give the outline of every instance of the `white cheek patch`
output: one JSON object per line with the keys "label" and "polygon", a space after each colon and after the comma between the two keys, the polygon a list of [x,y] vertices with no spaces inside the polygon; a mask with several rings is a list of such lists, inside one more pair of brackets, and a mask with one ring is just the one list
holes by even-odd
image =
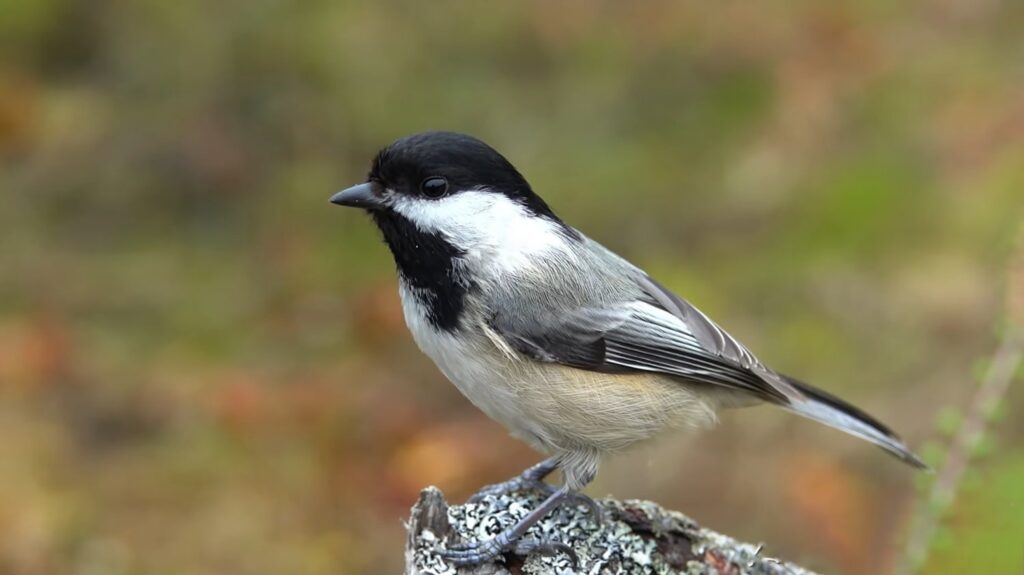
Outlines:
{"label": "white cheek patch", "polygon": [[[469,234],[480,226],[475,225],[475,220],[495,216],[501,209],[494,198],[498,196],[507,200],[503,195],[475,191],[465,191],[439,199],[431,199],[395,194],[391,207],[425,231],[452,233],[457,231]],[[508,204],[514,204],[509,199]]]}
{"label": "white cheek patch", "polygon": [[566,237],[556,222],[529,213],[524,206],[502,194],[477,190],[460,191],[442,199],[432,199],[395,195],[391,207],[424,231],[440,233],[453,244],[467,253],[467,257],[508,270],[532,266],[531,256],[566,247]]}

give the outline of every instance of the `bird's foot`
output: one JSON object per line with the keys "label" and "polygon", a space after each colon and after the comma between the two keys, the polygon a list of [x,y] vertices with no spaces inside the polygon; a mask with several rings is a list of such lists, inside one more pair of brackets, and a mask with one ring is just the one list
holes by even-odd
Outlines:
{"label": "bird's foot", "polygon": [[[527,477],[524,474],[501,483],[486,486],[468,499],[469,503],[478,503],[488,496],[498,496],[520,491],[536,491],[547,497],[555,493],[558,488],[541,480]],[[585,506],[599,527],[603,525],[604,517],[603,510],[598,502],[584,493],[578,492],[571,492],[566,497],[570,504]]]}
{"label": "bird's foot", "polygon": [[[538,542],[533,539],[523,537],[528,529],[557,508],[572,493],[568,487],[563,486],[552,493],[541,503],[515,524],[505,529],[492,538],[465,544],[450,545],[442,554],[447,560],[456,565],[474,565],[491,561],[506,551],[510,550],[518,554],[526,554],[539,551],[566,552],[568,548],[565,544],[557,543]],[[575,561],[575,553],[571,554]]]}
{"label": "bird's foot", "polygon": [[532,479],[522,476],[518,476],[509,480],[499,483],[485,486],[469,498],[467,502],[474,503],[478,503],[484,499],[491,496],[501,496],[520,491],[532,491],[541,493],[545,495],[551,495],[557,488],[539,479]]}
{"label": "bird's foot", "polygon": [[575,571],[579,566],[579,559],[575,551],[572,547],[565,543],[554,541],[547,541],[531,538],[522,538],[516,545],[514,551],[516,555],[527,556],[533,553],[538,553],[553,556],[560,553],[566,555],[570,560]]}
{"label": "bird's foot", "polygon": [[477,503],[489,496],[499,496],[518,491],[538,491],[548,497],[555,492],[556,488],[544,482],[544,478],[551,474],[557,467],[558,463],[556,458],[549,458],[529,468],[519,475],[509,480],[484,487],[468,499],[470,503]]}
{"label": "bird's foot", "polygon": [[568,556],[574,568],[578,567],[578,556],[570,546],[564,543],[551,541],[544,541],[533,538],[522,538],[517,541],[510,542],[507,536],[508,530],[493,538],[481,541],[449,546],[443,553],[445,559],[457,566],[477,565],[495,560],[500,555],[508,551],[520,556],[527,556],[533,553],[540,553],[550,555],[562,553]]}
{"label": "bird's foot", "polygon": [[457,566],[475,565],[492,561],[502,554],[509,544],[501,538],[504,532],[493,538],[464,544],[451,545],[442,552],[442,556],[449,562]]}

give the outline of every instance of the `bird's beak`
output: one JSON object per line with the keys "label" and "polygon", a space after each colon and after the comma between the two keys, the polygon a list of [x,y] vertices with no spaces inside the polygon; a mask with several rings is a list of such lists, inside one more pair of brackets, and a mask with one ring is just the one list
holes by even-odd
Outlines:
{"label": "bird's beak", "polygon": [[336,193],[330,198],[330,202],[337,205],[361,208],[368,210],[381,209],[384,205],[382,199],[379,195],[374,193],[373,187],[368,181],[348,188]]}

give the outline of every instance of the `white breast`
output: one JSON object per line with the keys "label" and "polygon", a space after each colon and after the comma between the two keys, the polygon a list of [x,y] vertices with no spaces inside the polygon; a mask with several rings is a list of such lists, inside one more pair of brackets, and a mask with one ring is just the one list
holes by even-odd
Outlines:
{"label": "white breast", "polygon": [[463,330],[458,337],[436,329],[429,322],[426,309],[418,300],[413,288],[400,281],[400,294],[406,323],[418,346],[437,366],[446,377],[476,406],[492,418],[500,422],[516,436],[540,449],[547,450],[553,448],[544,440],[545,432],[524,410],[514,382],[515,363],[482,332],[475,330]]}

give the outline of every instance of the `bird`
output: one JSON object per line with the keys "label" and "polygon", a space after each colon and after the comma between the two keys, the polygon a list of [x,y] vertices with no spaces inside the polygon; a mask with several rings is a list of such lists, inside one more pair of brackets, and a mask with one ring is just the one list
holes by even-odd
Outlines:
{"label": "bird", "polygon": [[[394,258],[404,319],[417,345],[470,402],[548,458],[506,482],[484,488],[481,493],[502,493],[525,487],[544,486],[547,497],[516,524],[490,538],[446,547],[442,556],[455,565],[478,565],[507,552],[526,553],[552,544],[523,537],[531,526],[572,497],[595,478],[602,458],[670,429],[700,429],[714,424],[718,410],[767,403],[869,441],[916,468],[928,467],[891,429],[862,410],[829,393],[771,369],[709,317],[636,266],[560,219],[505,156],[479,139],[459,132],[429,131],[400,138],[377,152],[365,181],[331,195],[329,202],[366,211]],[[557,469],[563,482],[556,488],[542,481]]]}

